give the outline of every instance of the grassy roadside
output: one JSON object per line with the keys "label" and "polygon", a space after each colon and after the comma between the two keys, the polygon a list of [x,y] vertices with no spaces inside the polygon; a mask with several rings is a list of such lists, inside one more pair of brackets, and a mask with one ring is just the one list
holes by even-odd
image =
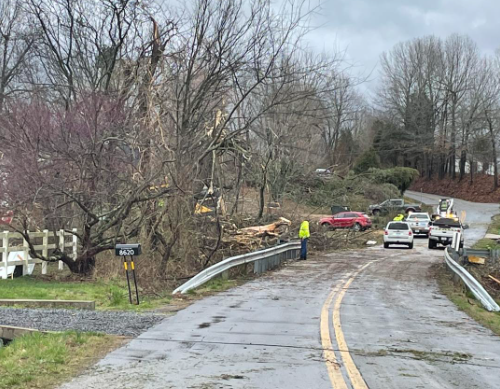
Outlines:
{"label": "grassy roadside", "polygon": [[[475,244],[474,244],[473,248],[478,249],[500,249],[500,245],[496,240],[484,238],[480,240]],[[495,215],[492,219],[492,221],[488,228],[487,233],[492,234],[500,234],[500,215]]]}
{"label": "grassy roadside", "polygon": [[140,293],[141,304],[138,306],[129,304],[128,297],[128,290],[125,282],[116,281],[112,280],[107,282],[98,280],[88,281],[65,281],[45,280],[34,277],[22,277],[9,280],[3,280],[0,284],[0,298],[7,299],[44,299],[67,300],[89,300],[96,301],[96,309],[103,310],[132,310],[136,311],[149,310],[169,303],[171,299],[168,290],[159,295],[144,295]]}
{"label": "grassy roadside", "polygon": [[[438,274],[438,284],[443,294],[444,294],[460,309],[469,315],[473,319],[491,330],[496,334],[500,336],[500,312],[489,312],[482,307],[480,303],[476,300],[470,292],[465,292],[463,288],[453,282],[445,267],[447,265],[441,264]],[[500,300],[496,302],[500,304]]]}
{"label": "grassy roadside", "polygon": [[[125,338],[121,337],[94,333],[69,331],[58,333],[38,333],[28,334],[16,339],[7,346],[0,348],[0,389],[48,389],[55,388],[79,374],[110,352],[124,343]],[[77,282],[43,281],[29,277],[7,280],[0,283],[0,297],[5,298],[19,298],[21,294],[24,298],[95,299],[101,309],[138,309],[128,304],[127,289],[115,283],[109,284],[98,282]],[[158,312],[170,313],[182,308],[199,299],[230,288],[244,282],[243,280],[231,280],[217,278],[180,298],[159,298],[147,301],[138,308],[146,309],[159,307]],[[115,296],[125,294],[125,301]]]}
{"label": "grassy roadside", "polygon": [[[473,319],[491,330],[496,334],[500,336],[500,313],[496,312],[489,312],[483,308],[470,292],[465,290],[462,286],[454,283],[444,264],[442,264],[438,272],[438,283],[441,290],[457,307],[469,315]],[[472,248],[479,249],[495,249],[500,248],[500,245],[495,240],[483,238],[476,243]],[[500,230],[500,215],[497,215],[492,218],[492,221],[488,228],[487,233],[495,234],[499,234]],[[500,301],[496,301],[500,304]]]}
{"label": "grassy roadside", "polygon": [[47,334],[39,333],[28,334],[13,341],[9,346],[0,348],[0,389],[20,389],[53,388],[79,373],[94,363],[110,351],[124,343],[124,338],[90,333],[64,332]]}
{"label": "grassy roadside", "polygon": [[179,296],[171,296],[172,290],[166,290],[157,295],[145,295],[140,292],[140,306],[129,304],[127,286],[117,281],[84,281],[80,282],[60,281],[53,280],[49,281],[38,279],[34,277],[25,277],[0,281],[0,298],[7,299],[43,299],[66,300],[89,300],[96,301],[96,309],[101,310],[145,311],[174,312],[201,298],[229,289],[245,282],[249,278],[236,275],[235,279],[224,279],[220,277],[213,279],[195,290],[191,290],[187,295]]}

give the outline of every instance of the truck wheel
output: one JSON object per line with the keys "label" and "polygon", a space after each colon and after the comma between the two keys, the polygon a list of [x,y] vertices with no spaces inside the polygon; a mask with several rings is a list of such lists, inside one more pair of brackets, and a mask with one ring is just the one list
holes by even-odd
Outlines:
{"label": "truck wheel", "polygon": [[384,242],[384,247],[385,249],[389,248],[389,243]]}
{"label": "truck wheel", "polygon": [[408,245],[409,249],[413,249],[413,242]]}
{"label": "truck wheel", "polygon": [[410,213],[411,212],[415,212],[415,210],[411,208],[406,210],[406,214]]}
{"label": "truck wheel", "polygon": [[434,249],[436,248],[436,244],[433,240],[429,239],[428,244],[428,248],[430,249]]}
{"label": "truck wheel", "polygon": [[376,209],[372,211],[372,214],[375,216],[379,216],[381,213],[381,211],[377,209]]}

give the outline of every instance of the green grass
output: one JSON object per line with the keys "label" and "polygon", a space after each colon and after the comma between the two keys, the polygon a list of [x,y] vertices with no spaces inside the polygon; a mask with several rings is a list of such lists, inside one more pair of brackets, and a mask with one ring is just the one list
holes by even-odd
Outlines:
{"label": "green grass", "polygon": [[489,226],[487,232],[493,234],[500,234],[500,215],[495,215],[492,219],[492,221]]}
{"label": "green grass", "polygon": [[96,309],[103,310],[133,310],[137,311],[153,309],[170,302],[169,290],[163,293],[157,296],[152,296],[144,295],[139,291],[140,302],[139,306],[129,304],[126,282],[119,280],[103,281],[99,280],[87,281],[73,281],[43,280],[32,277],[23,277],[10,280],[4,280],[0,282],[0,298],[7,299],[44,299],[67,300],[87,300],[96,301]]}
{"label": "green grass", "polygon": [[[500,312],[490,312],[486,310],[482,306],[474,297],[470,291],[465,291],[462,287],[455,284],[448,275],[444,266],[440,270],[438,277],[438,283],[442,292],[460,309],[466,313],[472,318],[483,325],[489,328],[496,334],[500,336]],[[500,245],[495,240],[483,238],[476,243],[472,248],[479,249],[499,249]],[[492,218],[492,221],[488,228],[487,233],[499,234],[500,230],[500,215],[497,215]],[[497,299],[497,303],[500,303]]]}
{"label": "green grass", "polygon": [[[483,238],[474,244],[473,247],[475,249],[500,249],[500,244],[496,241],[492,239]],[[497,215],[492,218],[492,222],[490,224],[488,228],[487,233],[494,234],[500,234],[500,215]]]}
{"label": "green grass", "polygon": [[483,238],[484,239],[481,239],[473,245],[473,248],[476,249],[498,249],[500,248],[500,244],[498,244],[495,240]]}
{"label": "green grass", "polygon": [[[465,293],[462,288],[453,283],[449,276],[445,272],[444,265],[442,271],[438,278],[438,282],[441,290],[457,307],[466,313],[472,318],[483,325],[491,329],[496,334],[500,336],[500,312],[490,312],[484,309],[478,301],[474,299],[473,295],[469,292]],[[500,300],[496,302],[500,304]]]}
{"label": "green grass", "polygon": [[17,389],[52,388],[74,376],[92,364],[97,359],[122,343],[121,338],[90,333],[64,332],[47,334],[39,333],[29,334],[16,339],[8,346],[0,348],[0,389]]}

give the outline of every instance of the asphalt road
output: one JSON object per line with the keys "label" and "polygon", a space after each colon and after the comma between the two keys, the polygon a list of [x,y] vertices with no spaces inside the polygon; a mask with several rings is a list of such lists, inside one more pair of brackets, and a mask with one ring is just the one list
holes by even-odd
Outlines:
{"label": "asphalt road", "polygon": [[[418,239],[413,250],[402,248],[384,249],[379,247],[358,251],[350,251],[314,257],[305,262],[297,262],[232,290],[201,300],[152,328],[124,347],[113,352],[87,373],[65,385],[63,389],[98,388],[197,388],[201,389],[222,388],[381,388],[500,388],[500,339],[462,313],[440,293],[432,276],[433,265],[443,260],[443,251],[427,249],[427,239]],[[456,202],[457,210],[466,209],[471,228],[466,231],[466,244],[482,237],[490,217],[498,211],[498,206]],[[425,195],[424,202],[437,202],[438,197]]]}
{"label": "asphalt road", "polygon": [[[454,201],[454,208],[457,214],[461,215],[462,211],[465,211],[465,224],[468,224],[470,228],[465,231],[465,246],[471,246],[485,235],[492,216],[500,213],[500,208],[499,204],[491,203],[477,203],[456,199]],[[424,194],[417,192],[407,191],[405,195],[414,199],[418,202],[433,206],[437,206],[440,198],[446,197],[436,195]]]}

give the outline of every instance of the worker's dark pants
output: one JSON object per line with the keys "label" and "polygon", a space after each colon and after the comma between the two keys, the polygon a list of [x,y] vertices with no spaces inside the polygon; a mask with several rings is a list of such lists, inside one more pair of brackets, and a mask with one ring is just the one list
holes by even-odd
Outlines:
{"label": "worker's dark pants", "polygon": [[307,240],[309,239],[302,239],[301,242],[301,252],[300,259],[306,260],[307,258]]}

